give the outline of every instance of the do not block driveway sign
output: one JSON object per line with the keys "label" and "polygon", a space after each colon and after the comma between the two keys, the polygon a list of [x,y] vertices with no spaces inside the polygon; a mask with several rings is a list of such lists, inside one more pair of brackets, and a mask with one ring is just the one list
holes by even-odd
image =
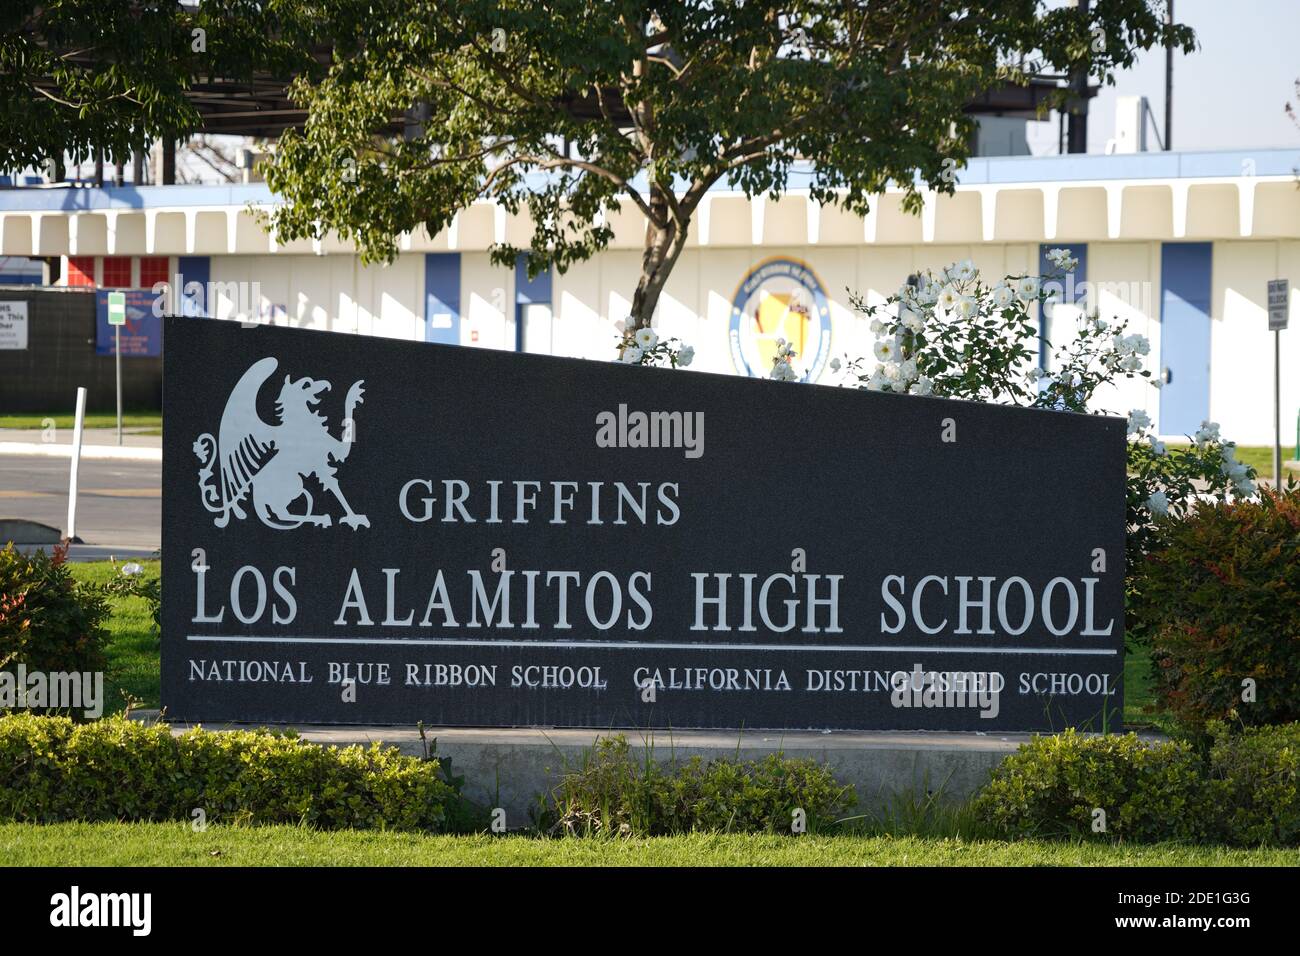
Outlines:
{"label": "do not block driveway sign", "polygon": [[1116,419],[483,350],[176,317],[165,322],[163,705],[182,720],[661,728],[1040,730],[1117,728],[1122,707],[1125,422]]}

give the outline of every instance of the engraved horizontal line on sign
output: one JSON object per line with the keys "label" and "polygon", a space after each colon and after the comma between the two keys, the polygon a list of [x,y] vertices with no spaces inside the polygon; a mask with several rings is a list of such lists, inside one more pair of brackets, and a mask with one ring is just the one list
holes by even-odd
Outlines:
{"label": "engraved horizontal line on sign", "polygon": [[202,642],[366,645],[454,646],[537,648],[591,648],[659,650],[802,651],[831,652],[957,653],[988,654],[1115,656],[1119,652],[1113,649],[1014,648],[822,645],[671,643],[592,641],[483,640],[469,639],[292,637],[187,635],[187,641]]}

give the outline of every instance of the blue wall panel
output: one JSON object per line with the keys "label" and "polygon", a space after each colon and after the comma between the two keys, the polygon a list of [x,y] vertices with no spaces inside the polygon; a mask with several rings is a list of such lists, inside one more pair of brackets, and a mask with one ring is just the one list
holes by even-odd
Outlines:
{"label": "blue wall panel", "polygon": [[1168,371],[1168,379],[1161,392],[1158,431],[1166,435],[1191,435],[1209,415],[1209,386],[1210,380],[1212,243],[1163,243],[1161,260],[1161,367],[1158,372]]}
{"label": "blue wall panel", "polygon": [[[177,271],[180,276],[180,312],[185,315],[211,317],[215,303],[208,302],[208,287],[211,275],[210,258],[206,256],[183,256],[177,258]],[[198,283],[202,291],[195,289],[185,292],[191,283]],[[171,281],[178,281],[173,276]]]}

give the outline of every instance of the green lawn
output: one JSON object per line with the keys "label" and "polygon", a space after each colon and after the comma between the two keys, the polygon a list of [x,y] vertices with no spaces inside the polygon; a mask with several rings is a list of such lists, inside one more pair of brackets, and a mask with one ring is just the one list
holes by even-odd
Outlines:
{"label": "green lawn", "polygon": [[1131,729],[1147,727],[1164,728],[1166,721],[1164,715],[1157,711],[1147,711],[1154,703],[1149,653],[1146,647],[1134,647],[1125,655],[1124,670],[1124,704],[1123,719],[1126,728]]}
{"label": "green lawn", "polygon": [[[15,414],[0,415],[0,429],[43,429],[45,418],[53,419],[57,429],[69,429],[74,427],[74,412]],[[148,434],[161,434],[162,416],[160,411],[137,411],[124,411],[123,418],[124,427],[143,427],[152,429]],[[84,419],[84,428],[116,428],[116,412],[86,412]]]}
{"label": "green lawn", "polygon": [[[1254,468],[1261,477],[1271,477],[1273,450],[1272,446],[1238,446],[1236,455],[1237,459]],[[1284,466],[1287,471],[1285,461],[1294,459],[1296,450],[1293,445],[1284,443],[1281,449]],[[1290,470],[1299,471],[1300,469],[1293,466]]]}
{"label": "green lawn", "polygon": [[[1255,468],[1259,476],[1265,478],[1272,478],[1272,462],[1273,450],[1272,446],[1236,446],[1236,460]],[[1300,477],[1300,470],[1294,467],[1287,469],[1285,465],[1286,461],[1295,459],[1296,449],[1294,445],[1287,442],[1286,436],[1282,436],[1284,443],[1281,448],[1284,470],[1298,471],[1296,476]],[[1174,448],[1184,448],[1189,447],[1187,443],[1171,442],[1167,447]]]}
{"label": "green lawn", "polygon": [[[112,600],[113,612],[107,626],[111,636],[108,647],[109,667],[106,675],[105,698],[105,714],[117,713],[126,707],[123,691],[140,700],[140,706],[159,707],[160,683],[159,642],[153,631],[153,624],[146,601],[141,598],[129,597]],[[72,565],[74,575],[78,580],[103,584],[116,572],[109,561],[76,563]],[[156,560],[139,561],[147,574],[156,576],[160,571],[160,562]]]}
{"label": "green lawn", "polygon": [[591,838],[552,839],[517,836],[427,836],[369,831],[318,832],[294,827],[234,828],[212,826],[196,834],[187,823],[161,824],[0,824],[0,862],[20,866],[116,866],[385,865],[418,866],[455,865],[494,866],[578,865],[679,866],[831,865],[842,866],[1037,866],[1287,866],[1300,864],[1300,850],[1244,850],[1176,845],[1123,846],[1038,842],[973,842],[906,837],[694,835],[622,840]]}

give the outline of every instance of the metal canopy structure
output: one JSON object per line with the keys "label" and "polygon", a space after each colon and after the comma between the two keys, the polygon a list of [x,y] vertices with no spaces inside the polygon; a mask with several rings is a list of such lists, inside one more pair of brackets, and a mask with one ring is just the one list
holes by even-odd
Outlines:
{"label": "metal canopy structure", "polygon": [[[250,136],[275,139],[288,128],[302,128],[309,114],[289,99],[287,92],[288,82],[263,76],[250,82],[237,82],[218,78],[193,84],[187,95],[201,115],[201,124],[195,133]],[[995,115],[1032,119],[1048,108],[1051,97],[1063,88],[1056,78],[1035,77],[1025,86],[1007,83],[988,91],[968,104],[964,111],[971,115]],[[624,117],[630,122],[627,110],[615,93],[605,100],[604,111],[593,95],[564,98],[560,104],[578,118],[599,119],[606,115],[616,121]],[[408,120],[398,115],[384,132],[400,133]],[[1082,103],[1071,103],[1069,108],[1088,112],[1085,98]],[[1095,95],[1097,87],[1088,87],[1086,97]]]}
{"label": "metal canopy structure", "polygon": [[202,134],[237,135],[264,138],[276,138],[288,128],[301,128],[307,117],[307,111],[297,107],[287,98],[287,82],[268,78],[237,82],[219,79],[193,84],[186,95],[198,111],[203,122],[196,132]]}

